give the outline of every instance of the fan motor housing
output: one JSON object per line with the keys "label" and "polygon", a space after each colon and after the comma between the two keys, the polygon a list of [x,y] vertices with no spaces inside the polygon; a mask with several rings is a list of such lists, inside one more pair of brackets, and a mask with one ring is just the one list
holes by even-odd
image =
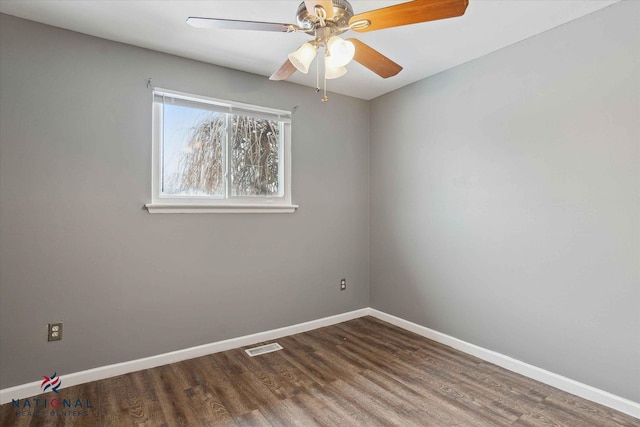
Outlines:
{"label": "fan motor housing", "polygon": [[[333,6],[333,15],[330,19],[326,19],[325,22],[333,28],[333,34],[341,34],[349,29],[349,20],[354,15],[353,8],[347,0],[332,0]],[[305,30],[310,30],[315,28],[320,21],[318,17],[313,14],[309,13],[304,2],[302,2],[298,8],[296,17],[298,25]]]}

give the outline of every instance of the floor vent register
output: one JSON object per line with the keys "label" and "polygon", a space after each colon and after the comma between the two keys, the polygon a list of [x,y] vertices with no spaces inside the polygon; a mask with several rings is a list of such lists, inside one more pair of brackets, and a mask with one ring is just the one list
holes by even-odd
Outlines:
{"label": "floor vent register", "polygon": [[272,343],[264,345],[248,349],[245,349],[245,351],[249,356],[253,357],[264,354],[276,351],[283,349],[284,348],[277,343]]}

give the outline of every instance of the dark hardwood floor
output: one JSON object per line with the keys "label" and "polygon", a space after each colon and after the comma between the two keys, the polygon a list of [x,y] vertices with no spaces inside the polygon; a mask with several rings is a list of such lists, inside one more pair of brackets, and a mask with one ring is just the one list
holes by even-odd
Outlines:
{"label": "dark hardwood floor", "polygon": [[50,407],[35,416],[23,415],[9,403],[0,408],[1,426],[52,426],[64,425],[87,426],[289,426],[390,426],[640,426],[640,420],[563,392],[429,340],[371,317],[365,317],[329,327],[278,339],[284,350],[250,358],[241,348],[64,389],[54,396],[50,393],[39,397],[65,399],[83,404],[74,414],[51,415]]}

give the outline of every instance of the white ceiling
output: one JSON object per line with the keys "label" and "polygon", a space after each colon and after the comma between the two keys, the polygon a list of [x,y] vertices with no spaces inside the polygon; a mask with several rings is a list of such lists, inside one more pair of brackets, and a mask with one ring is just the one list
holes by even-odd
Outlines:
{"label": "white ceiling", "polygon": [[[267,0],[197,1],[140,0],[118,1],[96,0],[0,0],[0,12],[87,34],[261,75],[268,77],[285,62],[287,54],[309,39],[306,34],[226,30],[209,30],[192,28],[185,23],[187,17],[194,16],[287,23],[295,23],[295,13],[300,0],[271,1]],[[447,69],[482,56],[615,3],[620,0],[471,0],[466,13],[461,17],[359,34],[351,31],[344,36],[357,37],[404,67],[397,76],[384,80],[354,61],[348,65],[348,74],[327,84],[330,91],[368,100]],[[375,0],[351,0],[355,14],[404,2]],[[315,65],[308,74],[296,73],[289,81],[312,87],[316,85]]]}

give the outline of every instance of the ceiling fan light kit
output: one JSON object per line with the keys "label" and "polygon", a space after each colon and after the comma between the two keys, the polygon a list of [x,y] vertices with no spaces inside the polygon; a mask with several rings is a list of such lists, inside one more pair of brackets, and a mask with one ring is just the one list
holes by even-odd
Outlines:
{"label": "ceiling fan light kit", "polygon": [[[289,32],[301,32],[311,35],[315,39],[305,43],[296,50],[288,55],[288,59],[269,79],[274,80],[286,80],[298,71],[306,74],[319,49],[324,48],[324,81],[342,76],[347,72],[346,65],[353,59],[384,79],[397,75],[402,70],[401,66],[366,44],[356,39],[345,40],[338,36],[347,31],[365,32],[455,17],[463,15],[468,5],[468,0],[416,0],[359,14],[355,14],[348,0],[304,0],[298,7],[296,17],[297,24],[278,23],[194,17],[187,18],[187,24],[197,28]],[[323,101],[327,100],[325,83]]]}
{"label": "ceiling fan light kit", "polygon": [[291,62],[297,70],[305,74],[308,74],[309,67],[316,55],[317,51],[317,46],[310,42],[306,42],[295,51],[289,54],[288,57]]}
{"label": "ceiling fan light kit", "polygon": [[332,60],[330,56],[325,56],[325,62],[324,67],[325,79],[335,79],[340,77],[344,75],[347,71],[346,67],[335,64]]}
{"label": "ceiling fan light kit", "polygon": [[338,36],[332,36],[327,43],[327,57],[331,58],[334,65],[337,66],[345,66],[353,59],[355,52],[355,46],[351,42],[344,40]]}

